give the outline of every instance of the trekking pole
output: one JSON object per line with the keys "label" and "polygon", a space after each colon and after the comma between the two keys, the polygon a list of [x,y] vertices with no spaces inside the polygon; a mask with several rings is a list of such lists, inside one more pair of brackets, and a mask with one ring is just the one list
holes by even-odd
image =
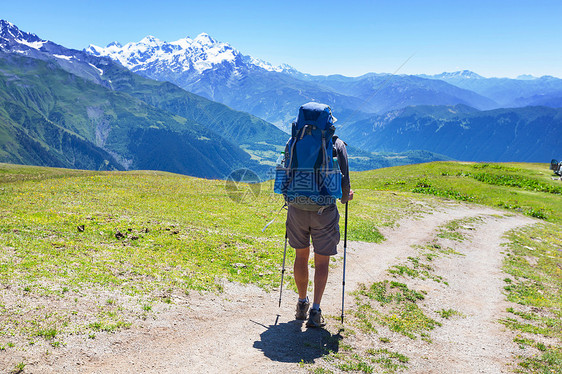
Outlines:
{"label": "trekking pole", "polygon": [[283,286],[283,282],[285,270],[285,264],[287,245],[288,236],[287,238],[287,231],[285,234],[285,241],[283,258],[283,262],[281,276],[280,294],[279,299],[279,308],[281,305],[282,294]]}
{"label": "trekking pole", "polygon": [[341,321],[343,325],[344,319],[344,308],[345,286],[345,280],[346,264],[346,260],[347,238],[347,234],[348,212],[348,202],[346,202],[345,205],[345,218],[344,239],[344,254],[343,271],[342,292],[342,306]]}

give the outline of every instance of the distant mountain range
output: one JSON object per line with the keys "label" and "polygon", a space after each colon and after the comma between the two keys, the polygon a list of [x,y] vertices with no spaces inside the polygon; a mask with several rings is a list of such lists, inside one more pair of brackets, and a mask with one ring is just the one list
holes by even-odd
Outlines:
{"label": "distant mountain range", "polygon": [[[0,162],[91,169],[155,169],[209,178],[223,178],[236,168],[249,168],[266,178],[289,136],[264,120],[186,91],[171,83],[157,81],[142,77],[110,59],[67,48],[20,30],[8,21],[0,21]],[[350,164],[355,171],[412,162],[447,159],[427,152],[409,152],[395,161],[394,157],[376,155],[349,147],[353,150]],[[270,65],[253,60],[261,70]]]}
{"label": "distant mountain range", "polygon": [[85,50],[92,55],[109,57],[138,74],[157,80],[169,81],[187,90],[262,118],[287,131],[298,107],[311,99],[330,104],[338,118],[349,122],[409,106],[420,105],[465,105],[481,110],[538,105],[553,107],[562,107],[562,79],[547,77],[536,78],[525,75],[519,79],[497,78],[485,78],[473,72],[464,71],[434,75],[397,75],[369,73],[359,77],[331,76],[315,76],[302,73],[287,65],[275,66],[243,54],[227,43],[219,42],[204,33],[193,39],[187,38],[168,43],[149,36],[138,42],[132,42],[123,46],[114,42],[104,48],[91,45]]}
{"label": "distant mountain range", "polygon": [[335,108],[359,108],[363,101],[358,98],[339,94],[328,88],[295,78],[301,74],[288,65],[276,66],[242,54],[227,43],[218,42],[206,34],[202,34],[193,39],[187,38],[168,43],[149,36],[136,43],[129,43],[123,46],[117,43],[111,43],[105,48],[90,45],[85,51],[97,57],[109,57],[136,73],[152,79],[172,82],[188,91],[225,104],[240,111],[251,113],[272,123],[287,131],[300,105],[314,99],[331,105]]}
{"label": "distant mountain range", "polygon": [[[123,46],[114,43],[104,48],[90,45],[85,51],[98,56],[107,56],[140,74],[158,80],[168,80],[186,89],[265,119],[287,132],[297,107],[310,99],[330,104],[339,120],[340,132],[352,144],[369,152],[380,151],[402,152],[414,149],[423,149],[457,159],[499,161],[540,161],[555,154],[560,134],[557,111],[540,108],[524,110],[519,108],[534,106],[557,108],[562,107],[562,79],[552,77],[486,78],[468,70],[434,75],[397,75],[369,73],[359,77],[331,76],[315,76],[302,73],[287,65],[277,66],[244,55],[228,44],[217,41],[205,33],[193,39],[188,38],[169,43],[151,37]],[[404,109],[412,106],[424,108]],[[500,108],[515,108],[506,111]]]}
{"label": "distant mountain range", "polygon": [[539,78],[531,76],[521,76],[516,79],[502,78],[486,78],[470,71],[464,71],[449,73],[444,73],[432,76],[421,75],[421,77],[443,81],[464,89],[470,90],[491,99],[497,103],[496,108],[502,107],[506,108],[534,106],[562,107],[562,79],[557,78],[550,76],[544,76]]}
{"label": "distant mountain range", "polygon": [[[562,80],[551,77],[510,79],[484,78],[468,71],[428,76],[367,74],[360,77],[316,76],[301,73],[287,65],[276,66],[243,54],[205,34],[168,43],[152,37],[124,45],[113,43],[104,48],[90,46],[84,51],[70,49],[21,30],[7,21],[0,21],[0,162],[92,169],[156,169],[209,178],[223,178],[236,168],[249,168],[266,177],[288,137],[287,131],[300,105],[311,100],[330,104],[339,120],[337,133],[347,142],[352,170],[361,170],[412,163],[449,159],[499,161],[546,161],[559,157],[561,131],[559,110],[544,107],[559,107]],[[529,103],[544,105],[540,107],[516,108]],[[510,109],[497,109],[501,105],[514,107]]]}

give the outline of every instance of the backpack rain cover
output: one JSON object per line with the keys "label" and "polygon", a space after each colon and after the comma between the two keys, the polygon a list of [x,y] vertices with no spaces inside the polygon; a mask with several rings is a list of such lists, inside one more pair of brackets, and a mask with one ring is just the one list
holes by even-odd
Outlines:
{"label": "backpack rain cover", "polygon": [[334,204],[337,199],[342,197],[341,182],[341,173],[333,158],[333,136],[335,131],[334,118],[328,105],[311,102],[300,107],[297,119],[292,125],[292,135],[287,144],[284,154],[284,160],[276,167],[276,174],[274,192],[283,194],[287,202],[301,204],[316,204],[321,206]]}

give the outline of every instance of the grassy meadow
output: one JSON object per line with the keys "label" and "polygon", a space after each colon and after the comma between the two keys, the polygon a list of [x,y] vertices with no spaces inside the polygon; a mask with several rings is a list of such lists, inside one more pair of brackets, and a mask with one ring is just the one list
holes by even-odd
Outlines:
{"label": "grassy meadow", "polygon": [[[150,318],[158,304],[172,303],[191,292],[220,292],[225,282],[252,283],[267,290],[273,290],[279,283],[282,260],[285,212],[278,213],[283,204],[282,197],[273,193],[271,180],[252,187],[241,185],[230,189],[223,180],[207,180],[154,171],[99,172],[0,164],[0,283],[3,297],[0,302],[0,351],[24,348],[29,345],[46,344],[55,348],[65,344],[65,337],[71,334],[95,339],[96,334],[131,327],[140,319]],[[352,173],[352,186],[357,198],[349,205],[348,239],[375,242],[385,240],[377,228],[394,225],[401,217],[412,217],[430,211],[445,200],[457,200],[504,209],[506,213],[519,212],[541,220],[546,229],[513,233],[512,242],[546,236],[544,250],[553,256],[552,267],[541,267],[541,280],[533,280],[534,269],[514,270],[512,263],[506,263],[507,272],[515,272],[510,287],[542,281],[543,296],[556,295],[548,305],[540,304],[536,299],[525,301],[560,318],[560,234],[557,229],[562,221],[562,182],[553,180],[547,164],[482,164],[482,163],[435,162]],[[361,299],[381,298],[390,309],[403,305],[403,320],[413,328],[405,332],[415,337],[428,338],[428,331],[439,324],[419,314],[416,301],[423,297],[417,291],[409,289],[403,278],[366,286],[356,296]],[[544,346],[547,363],[525,362],[521,369],[532,373],[532,368],[561,359],[560,348]],[[377,360],[394,360],[396,370],[406,367],[407,358],[392,352],[370,352]],[[393,322],[387,319],[386,314],[371,313],[372,318],[361,321],[357,329]],[[560,324],[541,319],[540,322],[557,328],[554,338],[560,339]],[[527,338],[521,345],[537,346],[540,339]],[[520,303],[512,288],[505,290],[514,303]],[[262,228],[278,214],[276,220],[263,233]],[[503,322],[515,329],[520,327],[512,321]],[[414,259],[410,266],[422,272]],[[286,285],[291,287],[290,266]],[[343,206],[340,205],[343,229]],[[289,265],[292,251],[288,251]],[[362,304],[369,311],[369,303]]]}
{"label": "grassy meadow", "polygon": [[390,191],[411,192],[432,195],[455,200],[481,204],[514,211],[555,223],[562,223],[562,184],[560,180],[552,180],[555,175],[549,168],[547,164],[509,163],[494,164],[486,163],[434,162],[435,163],[403,166],[375,170],[356,174],[353,179],[355,188],[382,191]]}
{"label": "grassy meadow", "polygon": [[[42,339],[55,346],[63,344],[65,334],[78,334],[94,338],[97,332],[128,328],[137,320],[149,317],[156,303],[171,303],[192,291],[220,291],[225,282],[251,283],[269,290],[279,286],[284,236],[284,210],[264,233],[261,229],[276,216],[283,205],[282,197],[272,193],[272,183],[264,182],[258,190],[242,187],[235,191],[220,180],[204,180],[175,174],[148,171],[126,172],[97,172],[0,164],[0,278],[5,296],[0,304],[0,350],[8,349],[16,344],[33,344]],[[391,225],[402,215],[419,210],[404,197],[383,203],[386,193],[364,197],[360,205],[351,205],[350,214],[360,207],[365,210],[350,225],[350,239],[377,241],[383,240],[376,227]],[[287,286],[293,285],[289,278]]]}

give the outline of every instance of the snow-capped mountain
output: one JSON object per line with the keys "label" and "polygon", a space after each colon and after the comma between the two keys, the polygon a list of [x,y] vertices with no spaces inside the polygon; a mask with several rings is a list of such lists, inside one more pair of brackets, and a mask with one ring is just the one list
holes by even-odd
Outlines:
{"label": "snow-capped mountain", "polygon": [[463,70],[461,71],[449,72],[445,72],[435,75],[420,75],[421,77],[428,78],[444,80],[448,80],[475,79],[485,79],[482,76],[469,70]]}
{"label": "snow-capped mountain", "polygon": [[241,70],[248,70],[258,68],[278,72],[295,70],[288,65],[274,66],[267,62],[248,56],[243,55],[229,44],[217,41],[207,34],[203,33],[192,39],[188,37],[172,42],[163,41],[153,36],[148,36],[137,42],[128,43],[123,46],[116,42],[111,43],[104,48],[92,45],[84,50],[89,53],[96,56],[106,56],[118,61],[124,66],[133,71],[138,71],[157,73],[175,73],[200,74],[208,70],[225,68],[239,74]]}
{"label": "snow-capped mountain", "polygon": [[461,71],[448,72],[444,72],[440,74],[434,75],[433,78],[438,79],[446,80],[455,79],[485,79],[484,77],[472,71],[468,70],[459,70]]}
{"label": "snow-capped mountain", "polygon": [[114,42],[104,48],[92,45],[83,50],[91,55],[108,57],[120,63],[132,71],[149,78],[161,81],[168,81],[177,85],[188,91],[227,105],[237,110],[251,113],[284,129],[294,119],[296,108],[306,102],[313,100],[322,101],[340,108],[347,107],[357,108],[362,104],[360,99],[339,94],[330,89],[298,80],[295,76],[302,74],[287,64],[276,66],[251,56],[245,55],[227,43],[217,41],[207,34],[203,33],[192,39],[188,37],[174,42],[166,42],[149,35],[140,41],[123,45]]}
{"label": "snow-capped mountain", "polygon": [[[214,178],[224,177],[237,168],[250,168],[264,174],[270,166],[258,164],[249,153],[264,148],[263,141],[274,147],[282,145],[286,140],[286,135],[270,124],[246,113],[241,113],[183,90],[176,86],[143,78],[109,58],[94,56],[83,51],[71,49],[20,30],[9,22],[0,20],[0,109],[0,161],[40,165],[91,169],[156,169]],[[273,163],[275,156],[260,159]]]}
{"label": "snow-capped mountain", "polygon": [[24,51],[31,48],[39,50],[47,41],[41,39],[35,34],[24,32],[20,30],[13,24],[5,20],[0,20],[0,49],[2,50],[11,49],[20,46],[20,50]]}
{"label": "snow-capped mountain", "polygon": [[99,59],[85,52],[66,48],[51,41],[42,39],[35,34],[23,31],[13,24],[5,20],[0,20],[0,52],[13,53],[37,59],[55,62],[63,69],[75,75],[93,82],[108,87],[111,82],[103,78],[103,70],[93,64]]}
{"label": "snow-capped mountain", "polygon": [[32,57],[37,58],[41,55],[39,52],[48,54],[53,57],[67,60],[81,56],[83,59],[89,57],[84,52],[68,49],[50,41],[42,39],[35,34],[23,31],[13,24],[5,20],[0,20],[0,51],[23,54]]}

